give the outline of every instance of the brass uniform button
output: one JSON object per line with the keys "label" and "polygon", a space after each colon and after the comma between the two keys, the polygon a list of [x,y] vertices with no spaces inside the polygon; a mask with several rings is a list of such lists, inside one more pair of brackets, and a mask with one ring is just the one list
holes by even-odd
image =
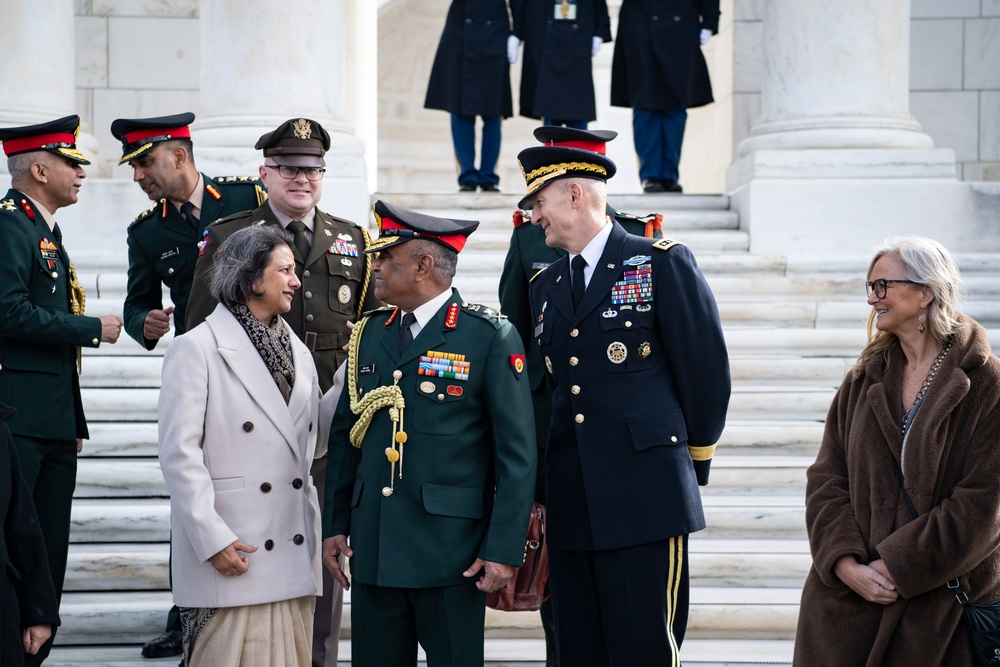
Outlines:
{"label": "brass uniform button", "polygon": [[579,330],[575,328],[570,331],[569,335],[574,338],[578,336],[579,334]]}
{"label": "brass uniform button", "polygon": [[445,397],[444,394],[439,394],[438,393],[437,398],[439,401],[443,401]]}
{"label": "brass uniform button", "polygon": [[389,487],[387,486],[382,488],[382,494],[384,497],[388,497],[392,495],[394,491]]}
{"label": "brass uniform button", "polygon": [[310,299],[314,296],[313,295],[311,291],[307,291],[303,294],[306,299]]}
{"label": "brass uniform button", "polygon": [[575,422],[579,424],[581,424],[584,422],[585,418],[583,414],[577,414],[575,417]]}
{"label": "brass uniform button", "polygon": [[315,318],[314,315],[310,314],[308,314],[307,316],[306,314],[305,320],[310,323],[313,322]]}
{"label": "brass uniform button", "polygon": [[569,364],[572,366],[577,366],[579,363],[579,359],[574,356],[569,358]]}
{"label": "brass uniform button", "polygon": [[574,384],[571,388],[571,393],[575,395],[576,395],[580,394],[581,390],[580,386]]}
{"label": "brass uniform button", "polygon": [[175,271],[175,269],[171,267],[171,268],[168,269],[168,275],[173,275]]}
{"label": "brass uniform button", "polygon": [[632,322],[630,321],[626,321],[625,324],[626,328],[630,328],[632,326]]}
{"label": "brass uniform button", "polygon": [[53,271],[51,272],[51,276],[53,279],[57,279],[59,274],[58,273],[57,271]]}
{"label": "brass uniform button", "polygon": [[672,443],[674,443],[678,442],[678,438],[675,436],[671,436],[670,440],[671,440]]}
{"label": "brass uniform button", "polygon": [[305,270],[303,273],[303,277],[305,278],[309,278],[311,276],[311,272],[309,270]]}
{"label": "brass uniform button", "polygon": [[92,339],[92,343],[94,346],[98,346],[100,342],[100,340],[96,337]]}

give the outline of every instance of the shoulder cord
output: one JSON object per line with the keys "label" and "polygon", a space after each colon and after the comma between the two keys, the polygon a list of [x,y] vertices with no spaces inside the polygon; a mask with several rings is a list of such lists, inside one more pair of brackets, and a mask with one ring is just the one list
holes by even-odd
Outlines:
{"label": "shoulder cord", "polygon": [[[360,320],[364,310],[364,304],[366,299],[367,291],[369,287],[372,259],[372,255],[365,253],[365,270],[362,284],[361,291],[358,297],[357,310],[357,318]],[[371,243],[371,238],[367,228],[361,227],[366,249]]]}
{"label": "shoulder cord", "polygon": [[390,407],[390,417],[394,424],[394,442],[399,441],[401,434],[403,443],[406,437],[402,429],[402,420],[405,403],[398,382],[401,375],[398,371],[393,374],[394,380],[393,385],[376,387],[362,397],[358,397],[358,360],[361,337],[370,317],[362,318],[355,326],[350,335],[347,377],[351,411],[360,417],[350,431],[350,441],[353,446],[359,449],[375,413],[385,407]]}

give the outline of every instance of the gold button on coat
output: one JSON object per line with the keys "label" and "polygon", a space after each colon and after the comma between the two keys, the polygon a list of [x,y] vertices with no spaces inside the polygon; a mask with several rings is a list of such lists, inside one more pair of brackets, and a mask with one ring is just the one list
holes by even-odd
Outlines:
{"label": "gold button on coat", "polygon": [[174,268],[169,268],[168,271],[168,275],[173,275],[175,271]]}
{"label": "gold button on coat", "polygon": [[578,358],[574,356],[575,357],[570,357],[569,362],[571,366],[577,366],[579,362]]}
{"label": "gold button on coat", "polygon": [[575,419],[576,423],[581,424],[583,423],[585,418],[583,414],[576,414]]}
{"label": "gold button on coat", "polygon": [[678,440],[679,439],[675,436],[671,436],[671,442],[676,443]]}
{"label": "gold button on coat", "polygon": [[575,328],[570,331],[569,335],[574,338],[578,336],[579,334],[579,330]]}
{"label": "gold button on coat", "polygon": [[573,385],[571,388],[571,393],[575,395],[579,394],[581,390],[581,388],[577,385]]}
{"label": "gold button on coat", "polygon": [[632,322],[630,321],[626,321],[625,324],[626,328],[630,328],[632,326]]}
{"label": "gold button on coat", "polygon": [[92,340],[92,344],[96,347],[99,343],[100,342],[98,338],[93,338]]}

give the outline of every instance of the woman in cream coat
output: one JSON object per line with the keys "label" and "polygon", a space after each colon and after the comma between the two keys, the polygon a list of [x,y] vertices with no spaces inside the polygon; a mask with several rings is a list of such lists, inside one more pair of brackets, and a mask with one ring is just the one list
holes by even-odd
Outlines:
{"label": "woman in cream coat", "polygon": [[216,253],[211,286],[220,304],[204,323],[173,341],[165,354],[159,408],[159,460],[171,497],[173,597],[183,616],[185,664],[301,666],[310,665],[312,618],[316,595],[320,595],[320,516],[315,489],[308,473],[315,452],[320,388],[310,353],[279,316],[289,309],[294,290],[299,287],[287,233],[268,227],[256,226],[236,232]]}

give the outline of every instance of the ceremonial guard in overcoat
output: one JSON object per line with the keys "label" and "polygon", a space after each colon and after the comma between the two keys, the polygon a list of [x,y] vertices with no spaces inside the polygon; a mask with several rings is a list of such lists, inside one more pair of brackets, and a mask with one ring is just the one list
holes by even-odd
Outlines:
{"label": "ceremonial guard in overcoat", "polygon": [[[200,242],[207,224],[228,215],[256,208],[266,200],[265,191],[258,177],[244,176],[211,177],[197,171],[189,127],[196,117],[191,113],[149,118],[114,120],[110,132],[121,142],[123,152],[118,164],[129,164],[133,170],[133,179],[155,204],[138,215],[128,227],[129,272],[124,311],[125,330],[128,334],[147,349],[153,349],[170,325],[169,315],[173,313],[173,323],[176,336],[186,332],[185,317]],[[161,283],[169,288],[173,309],[163,310]]]}
{"label": "ceremonial guard in overcoat", "polygon": [[[518,155],[529,189],[519,206],[532,208],[532,223],[543,227],[548,245],[563,248],[568,254],[539,273],[530,286],[534,332],[553,393],[545,467],[548,546],[559,664],[580,667],[676,665],[687,618],[688,596],[687,536],[706,526],[698,486],[707,484],[711,459],[725,422],[731,387],[727,352],[715,300],[691,253],[680,242],[636,237],[605,217],[607,179],[615,174],[614,162],[597,152],[562,146],[529,147]],[[609,408],[608,397],[634,396]]]}
{"label": "ceremonial guard in overcoat", "polygon": [[379,202],[374,205],[382,233],[369,250],[380,253],[372,268],[378,297],[395,305],[368,314],[353,329],[344,390],[331,427],[327,499],[324,514],[324,561],[347,583],[335,557],[343,553],[351,557],[353,666],[368,667],[416,665],[418,642],[426,651],[429,663],[473,667],[483,666],[485,591],[501,589],[523,560],[535,470],[535,456],[528,380],[524,372],[523,349],[516,331],[495,309],[465,302],[451,286],[458,254],[479,222],[436,218]]}

